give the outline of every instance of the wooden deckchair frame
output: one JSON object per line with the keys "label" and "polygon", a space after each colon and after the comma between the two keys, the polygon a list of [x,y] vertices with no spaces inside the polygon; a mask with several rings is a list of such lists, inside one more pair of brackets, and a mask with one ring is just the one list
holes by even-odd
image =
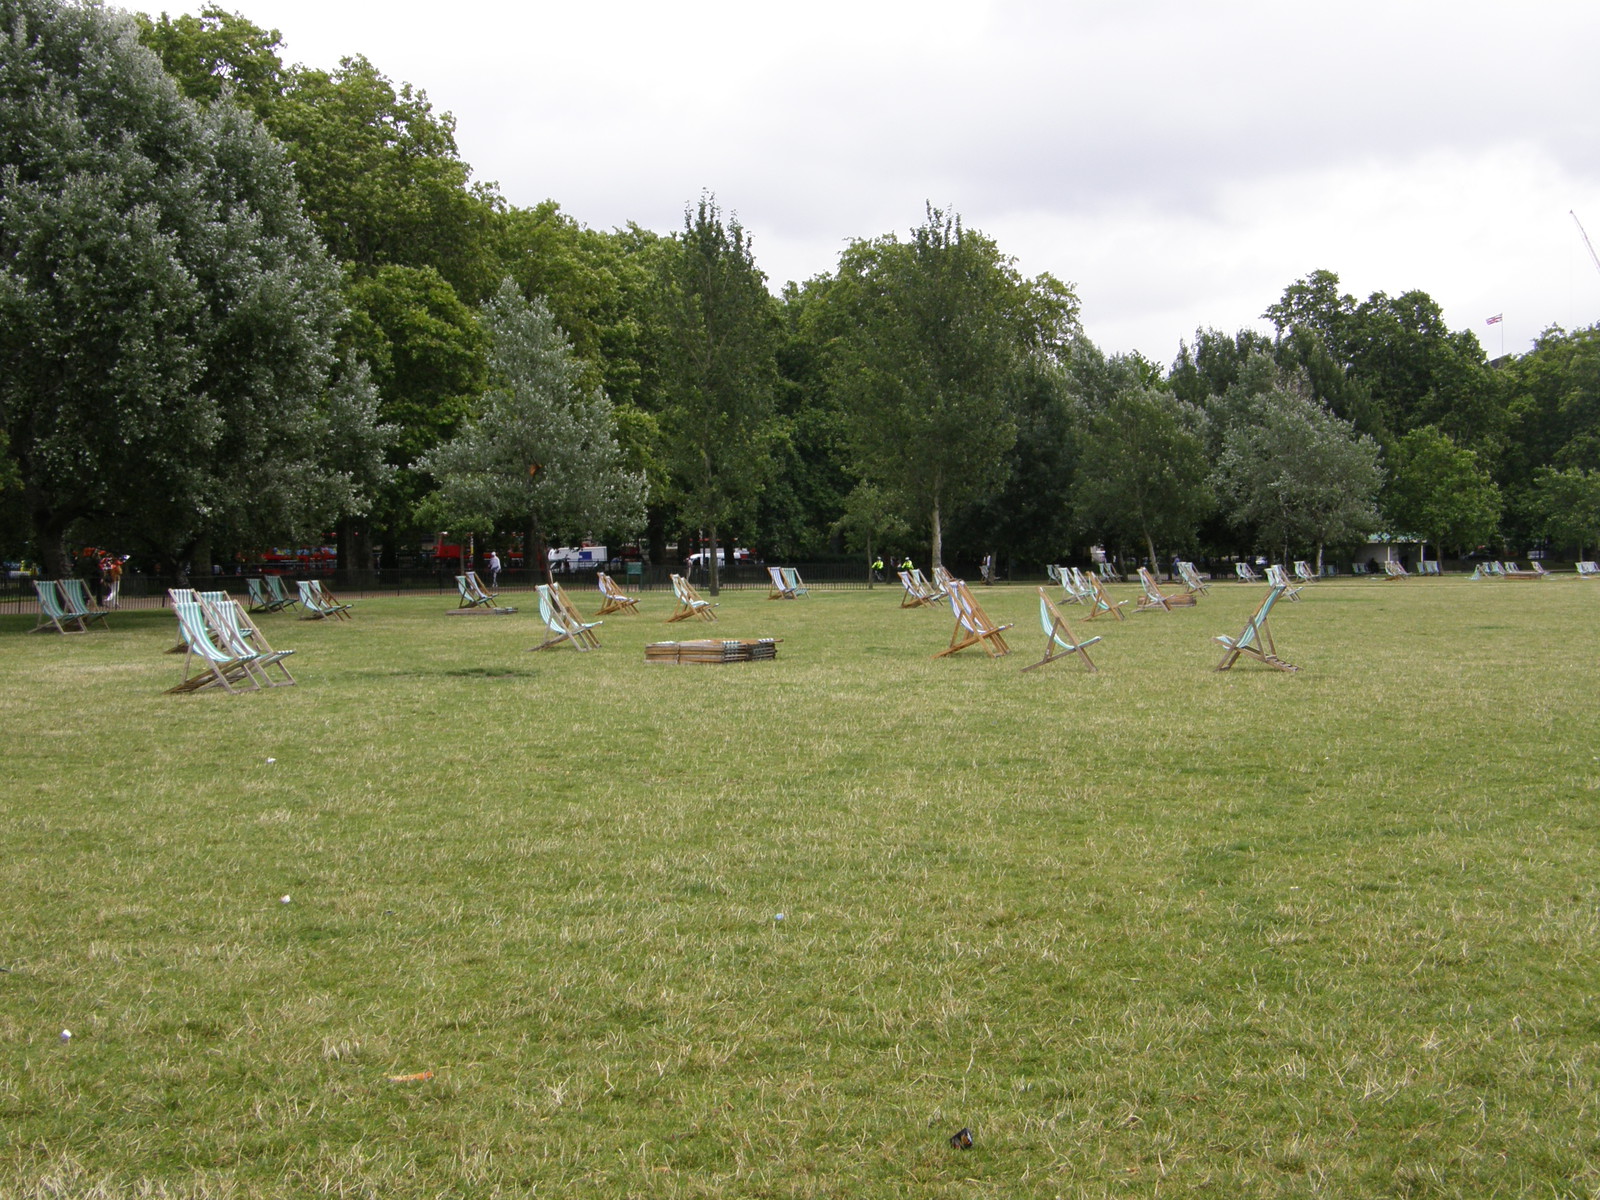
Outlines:
{"label": "wooden deckchair frame", "polygon": [[1103,613],[1109,613],[1118,621],[1126,621],[1126,614],[1121,611],[1128,601],[1112,601],[1101,580],[1094,573],[1082,573],[1081,578],[1089,585],[1092,595],[1089,615],[1084,619],[1092,620]]}
{"label": "wooden deckchair frame", "polygon": [[297,594],[289,593],[281,575],[269,574],[264,576],[263,580],[276,603],[277,609],[284,609],[298,607],[300,602]]}
{"label": "wooden deckchair frame", "polygon": [[[293,654],[293,650],[275,651],[250,617],[246,609],[224,591],[196,593],[218,647],[248,660],[248,667],[260,683],[270,687],[295,685],[295,680],[283,660]],[[275,681],[268,673],[268,668],[276,667],[283,678]]]}
{"label": "wooden deckchair frame", "polygon": [[246,577],[246,583],[250,602],[248,611],[275,612],[285,606],[272,595],[264,577]]}
{"label": "wooden deckchair frame", "polygon": [[1247,656],[1275,669],[1292,673],[1301,669],[1278,657],[1268,621],[1271,611],[1284,589],[1274,586],[1268,592],[1237,638],[1218,635],[1213,640],[1224,646],[1226,651],[1216,670],[1227,671],[1242,656]]}
{"label": "wooden deckchair frame", "polygon": [[[51,629],[62,634],[87,632],[87,621],[85,615],[74,611],[66,604],[64,594],[58,587],[58,581],[34,579],[32,583],[38,599],[39,611],[37,623],[31,632]],[[79,628],[71,629],[65,627],[75,622]]]}
{"label": "wooden deckchair frame", "polygon": [[1196,599],[1193,593],[1174,594],[1170,596],[1162,592],[1159,583],[1146,567],[1141,566],[1137,568],[1142,594],[1138,599],[1136,611],[1150,611],[1159,609],[1170,613],[1174,606],[1196,606]]}
{"label": "wooden deckchair frame", "polygon": [[711,622],[716,622],[715,603],[706,601],[684,577],[674,574],[669,577],[677,603],[677,608],[667,617],[666,622],[671,623],[692,618],[696,618]]}
{"label": "wooden deckchair frame", "polygon": [[1286,569],[1281,565],[1275,564],[1267,567],[1266,578],[1269,586],[1283,589],[1285,599],[1294,602],[1299,601],[1299,593],[1303,587],[1291,584]]}
{"label": "wooden deckchair frame", "polygon": [[581,652],[599,648],[598,638],[593,631],[600,621],[585,622],[577,614],[556,583],[537,585],[541,620],[545,622],[547,630],[546,638],[540,645],[530,648],[531,652],[549,649],[566,643]]}
{"label": "wooden deckchair frame", "polygon": [[930,581],[923,573],[920,568],[912,568],[910,573],[912,577],[919,585],[930,599],[935,602],[945,599],[947,595],[947,584],[951,577],[949,572],[942,567],[934,568],[934,580]]}
{"label": "wooden deckchair frame", "polygon": [[1011,624],[997,625],[982,609],[971,595],[965,582],[952,578],[947,586],[947,592],[956,621],[949,645],[946,649],[934,655],[935,658],[948,656],[979,643],[990,657],[999,657],[1011,652],[1003,636],[1005,630],[1012,628]]}
{"label": "wooden deckchair frame", "polygon": [[1089,672],[1096,673],[1098,669],[1087,652],[1087,647],[1103,640],[1099,635],[1082,640],[1073,634],[1065,618],[1050,598],[1045,588],[1039,587],[1038,592],[1040,603],[1040,618],[1046,639],[1044,655],[1038,662],[1024,667],[1025,672],[1075,654],[1080,656]]}
{"label": "wooden deckchair frame", "polygon": [[[248,690],[257,690],[262,686],[252,670],[255,654],[248,651],[242,653],[218,646],[212,638],[204,606],[198,599],[183,599],[173,598],[172,608],[179,622],[181,636],[185,650],[182,682],[167,690],[167,694],[181,694],[219,687],[231,694],[237,694],[236,684],[248,684]],[[200,670],[190,673],[190,664],[197,657],[203,665]]]}
{"label": "wooden deckchair frame", "polygon": [[1183,582],[1190,595],[1209,594],[1209,586],[1192,562],[1180,561],[1178,568],[1179,577]]}
{"label": "wooden deckchair frame", "polygon": [[778,566],[767,566],[771,583],[771,587],[767,599],[772,600],[795,599],[796,594],[785,577],[782,568]]}
{"label": "wooden deckchair frame", "polygon": [[638,614],[637,599],[626,595],[612,579],[605,572],[597,572],[597,587],[602,598],[602,603],[596,615],[602,616],[617,612]]}
{"label": "wooden deckchair frame", "polygon": [[902,570],[897,573],[904,591],[900,608],[933,607],[937,601],[929,592],[924,583],[919,581],[912,572]]}
{"label": "wooden deckchair frame", "polygon": [[71,614],[81,619],[86,630],[88,621],[93,620],[106,621],[108,611],[95,606],[87,585],[84,580],[74,577],[67,577],[56,582],[65,608]]}

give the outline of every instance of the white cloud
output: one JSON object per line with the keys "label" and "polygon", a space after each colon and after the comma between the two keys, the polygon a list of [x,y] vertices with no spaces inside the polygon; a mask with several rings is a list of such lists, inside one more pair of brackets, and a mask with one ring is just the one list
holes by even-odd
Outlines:
{"label": "white cloud", "polygon": [[[555,198],[576,219],[604,229],[631,221],[665,232],[680,227],[684,206],[708,188],[741,217],[774,286],[831,269],[846,239],[909,229],[932,200],[994,237],[1028,274],[1047,270],[1079,285],[1086,329],[1108,351],[1136,349],[1164,363],[1199,324],[1231,331],[1249,323],[1295,279],[1319,267],[1337,272],[1348,292],[1427,290],[1454,327],[1476,331],[1490,353],[1522,349],[1546,324],[1600,321],[1600,281],[1567,210],[1600,224],[1600,127],[1594,123],[1593,49],[1600,41],[1600,8],[1569,2],[1522,5],[1355,0],[1319,6],[1232,0],[1207,5],[1161,0],[1132,5],[1034,0],[826,0],[803,7],[603,0],[582,5],[476,0],[447,11],[408,0],[375,6],[341,0],[229,0],[252,21],[282,31],[287,59],[325,67],[358,52],[456,115],[462,154],[515,205]],[[1490,331],[1482,319],[1503,310],[1506,322]]]}

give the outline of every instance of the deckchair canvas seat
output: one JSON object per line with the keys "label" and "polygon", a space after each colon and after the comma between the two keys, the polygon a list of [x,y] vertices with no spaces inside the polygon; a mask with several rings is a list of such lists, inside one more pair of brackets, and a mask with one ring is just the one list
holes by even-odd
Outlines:
{"label": "deckchair canvas seat", "polygon": [[1038,589],[1041,623],[1046,639],[1044,654],[1039,661],[1022,669],[1028,671],[1065,657],[1075,654],[1081,657],[1088,671],[1092,673],[1097,672],[1097,668],[1087,652],[1087,647],[1103,640],[1099,635],[1084,639],[1077,638],[1070,629],[1065,618],[1051,600],[1046,590],[1042,587]]}
{"label": "deckchair canvas seat", "polygon": [[1219,635],[1212,639],[1225,647],[1225,654],[1215,670],[1222,671],[1228,670],[1242,656],[1250,657],[1268,666],[1287,672],[1299,671],[1298,667],[1283,660],[1277,654],[1268,622],[1272,608],[1283,593],[1283,588],[1274,587],[1270,589],[1237,638]]}

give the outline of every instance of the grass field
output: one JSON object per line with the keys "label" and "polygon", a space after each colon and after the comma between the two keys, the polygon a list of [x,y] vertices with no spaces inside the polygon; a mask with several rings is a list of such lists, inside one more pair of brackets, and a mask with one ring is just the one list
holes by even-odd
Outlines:
{"label": "grass field", "polygon": [[[1321,583],[1272,622],[1292,676],[1246,663],[1219,675],[1213,634],[1237,634],[1263,589],[1219,583],[1196,609],[1095,622],[1097,676],[1069,660],[1023,674],[1043,646],[1031,587],[981,592],[990,614],[1017,623],[1010,658],[930,658],[950,637],[949,611],[900,611],[897,588],[770,603],[760,591],[723,595],[718,625],[663,625],[671,597],[648,595],[642,616],[606,618],[599,653],[525,652],[540,639],[531,596],[515,616],[447,618],[445,597],[368,599],[348,624],[260,618],[301,682],[248,696],[161,694],[179,675],[170,613],[124,612],[88,636],[28,635],[32,617],[0,617],[5,788],[0,794],[0,1196],[578,1197],[1600,1196],[1600,714],[1596,706],[1600,584],[1443,581]],[[783,637],[777,662],[718,667],[645,665],[645,642],[706,635]]]}

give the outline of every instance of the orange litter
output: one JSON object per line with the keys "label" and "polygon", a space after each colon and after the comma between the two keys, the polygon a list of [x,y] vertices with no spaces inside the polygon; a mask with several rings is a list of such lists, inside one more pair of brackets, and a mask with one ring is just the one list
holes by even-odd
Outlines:
{"label": "orange litter", "polygon": [[424,1081],[433,1078],[433,1073],[430,1069],[412,1074],[395,1075],[387,1077],[389,1082],[399,1083]]}

